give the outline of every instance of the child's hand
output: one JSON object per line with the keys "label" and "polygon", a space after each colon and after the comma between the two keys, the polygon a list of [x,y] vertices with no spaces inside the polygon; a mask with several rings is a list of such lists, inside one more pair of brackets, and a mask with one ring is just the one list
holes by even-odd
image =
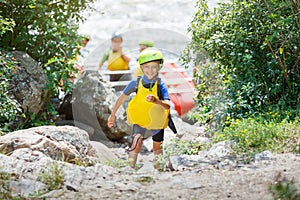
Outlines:
{"label": "child's hand", "polygon": [[107,125],[109,128],[113,127],[115,118],[115,116],[111,114],[108,119],[107,124]]}
{"label": "child's hand", "polygon": [[155,96],[151,94],[150,94],[146,96],[146,101],[150,102],[154,102],[153,103],[157,101],[155,100],[157,100]]}

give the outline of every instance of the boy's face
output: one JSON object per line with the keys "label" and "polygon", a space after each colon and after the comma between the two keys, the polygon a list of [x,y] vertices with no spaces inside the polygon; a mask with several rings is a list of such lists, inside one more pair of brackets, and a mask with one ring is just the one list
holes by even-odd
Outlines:
{"label": "boy's face", "polygon": [[154,79],[158,74],[159,68],[159,66],[160,62],[158,61],[151,61],[141,65],[142,70],[145,76],[150,80]]}
{"label": "boy's face", "polygon": [[114,38],[111,40],[112,44],[112,50],[115,51],[119,51],[121,47],[122,41],[122,39],[120,38]]}

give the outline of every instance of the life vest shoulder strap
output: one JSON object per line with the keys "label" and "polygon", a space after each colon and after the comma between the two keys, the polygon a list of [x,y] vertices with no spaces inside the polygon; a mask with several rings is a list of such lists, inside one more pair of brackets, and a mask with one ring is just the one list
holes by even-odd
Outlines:
{"label": "life vest shoulder strap", "polygon": [[[162,93],[160,87],[161,82],[161,78],[158,77],[157,79],[158,81],[158,88],[157,93],[159,94],[157,94],[160,100],[162,100],[163,96],[162,98]],[[136,93],[138,92],[138,86],[140,81],[142,77],[143,76],[138,76],[137,78]]]}

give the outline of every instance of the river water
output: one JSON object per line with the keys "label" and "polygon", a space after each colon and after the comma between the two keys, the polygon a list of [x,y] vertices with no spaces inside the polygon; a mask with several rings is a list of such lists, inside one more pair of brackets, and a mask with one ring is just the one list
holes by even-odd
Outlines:
{"label": "river water", "polygon": [[[173,56],[178,57],[190,39],[187,29],[196,11],[195,7],[196,3],[196,0],[163,0],[105,0],[95,1],[94,7],[97,9],[97,12],[91,13],[84,13],[88,16],[86,21],[80,25],[79,33],[86,34],[92,36],[87,48],[89,52],[84,64],[87,69],[95,69],[99,62],[104,49],[110,45],[110,38],[112,33],[117,31],[122,33],[124,40],[123,45],[133,53],[133,57],[137,56],[138,42],[143,39],[149,39],[154,41],[156,47],[167,52],[167,59],[173,59]],[[225,1],[223,0],[209,0],[208,4],[211,9],[216,6],[218,1]]]}

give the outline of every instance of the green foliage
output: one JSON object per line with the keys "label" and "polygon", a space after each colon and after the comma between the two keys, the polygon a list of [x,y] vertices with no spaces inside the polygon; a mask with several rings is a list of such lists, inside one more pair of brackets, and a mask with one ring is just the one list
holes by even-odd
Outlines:
{"label": "green foliage", "polygon": [[47,63],[48,60],[56,56],[60,58],[64,56],[69,58],[73,56],[73,51],[77,46],[76,42],[78,35],[77,36],[78,23],[84,20],[84,17],[80,15],[82,10],[91,9],[90,4],[94,0],[78,0],[56,1],[46,0],[42,1],[30,0],[21,0],[19,1],[1,1],[1,14],[4,18],[13,19],[16,24],[12,32],[8,32],[2,36],[3,43],[1,43],[1,47],[9,47],[28,52],[33,58],[43,63]]}
{"label": "green foliage", "polygon": [[269,190],[272,194],[274,198],[274,199],[287,200],[299,200],[300,198],[300,191],[296,186],[294,180],[289,180],[284,177],[279,173],[276,178],[275,183],[270,185],[269,188]]}
{"label": "green foliage", "polygon": [[0,36],[4,35],[5,33],[10,31],[10,32],[12,31],[14,26],[15,26],[15,21],[14,23],[13,19],[11,19],[5,18],[4,20],[3,16],[0,15]]}
{"label": "green foliage", "polygon": [[197,155],[201,149],[199,142],[190,140],[183,140],[171,139],[170,142],[165,144],[164,147],[164,151],[165,155],[169,156],[176,155]]}
{"label": "green foliage", "polygon": [[[188,30],[192,35],[192,40],[186,49],[183,56],[183,61],[188,62],[193,61],[198,70],[200,79],[198,100],[199,106],[199,114],[194,116],[204,122],[215,118],[218,126],[228,116],[232,118],[246,118],[255,113],[262,113],[275,105],[284,110],[289,108],[294,109],[300,103],[300,83],[299,60],[300,44],[298,41],[300,32],[299,21],[299,2],[290,0],[285,1],[277,0],[232,0],[227,3],[220,4],[213,12],[208,9],[206,0],[198,0],[197,5],[198,10]],[[219,82],[215,84],[208,82],[216,77]],[[207,58],[212,63],[217,62],[211,65],[207,62]],[[208,73],[211,77],[204,77]]]}
{"label": "green foliage", "polygon": [[200,122],[202,124],[207,124],[209,128],[207,131],[208,135],[222,128],[222,125],[226,116],[226,100],[225,89],[222,84],[222,74],[218,73],[217,66],[209,62],[207,62],[200,67],[202,68],[197,68],[197,72],[195,75],[195,79],[200,81],[199,82],[196,87],[197,91],[198,91],[197,96],[195,99],[196,103],[198,106],[190,115],[189,117]]}
{"label": "green foliage", "polygon": [[[0,103],[5,105],[4,108],[0,107],[1,119],[12,122],[17,115],[16,111],[20,111],[19,106],[7,93],[9,89],[7,83],[10,78],[9,70],[14,70],[15,64],[9,62],[7,59],[10,55],[3,52],[8,52],[13,50],[17,50],[26,52],[41,65],[48,77],[47,85],[44,91],[50,91],[51,96],[45,96],[45,106],[50,99],[58,95],[58,87],[60,86],[67,94],[72,92],[73,86],[71,80],[77,72],[73,67],[80,42],[81,44],[81,37],[77,31],[80,23],[86,19],[82,16],[82,11],[89,10],[95,10],[90,6],[95,0],[76,0],[58,1],[46,0],[42,1],[32,0],[20,0],[18,1],[0,1],[0,52],[1,78],[0,82],[1,86],[1,95]],[[23,128],[42,125],[47,123],[49,116],[55,116],[56,112],[53,112],[53,106],[49,105],[42,114],[34,116],[27,113],[19,113],[19,118],[23,118],[18,126],[19,128]],[[7,124],[3,128],[1,122],[1,128],[7,130]],[[4,68],[5,74],[1,73]],[[7,96],[2,97],[2,93]]]}
{"label": "green foliage", "polygon": [[[10,122],[14,121],[15,117],[21,110],[20,106],[17,101],[13,99],[9,93],[9,92],[11,88],[9,88],[9,82],[15,75],[15,73],[14,73],[17,69],[17,62],[12,58],[14,57],[10,54],[3,54],[2,50],[0,48],[0,124],[4,124],[0,126],[0,132],[8,130],[9,124]],[[12,30],[15,25],[14,21],[11,19],[5,19],[0,14],[0,37],[6,33],[7,32],[12,31]]]}
{"label": "green foliage", "polygon": [[34,59],[41,63],[47,73],[49,81],[47,89],[57,92],[57,86],[61,84],[61,80],[65,81],[62,85],[67,91],[72,90],[72,88],[69,81],[70,75],[74,73],[73,65],[76,54],[78,49],[77,48],[81,41],[81,37],[77,33],[79,22],[82,22],[85,18],[80,14],[83,10],[88,9],[92,10],[90,4],[95,0],[80,0],[58,1],[54,2],[50,0],[43,1],[27,0],[23,0],[19,1],[7,1],[2,3],[0,12],[4,18],[13,19],[16,25],[11,32],[7,32],[1,36],[1,48],[14,49],[27,52]]}
{"label": "green foliage", "polygon": [[0,122],[2,125],[0,126],[0,130],[3,131],[7,131],[10,125],[15,119],[17,114],[21,113],[21,105],[11,96],[10,91],[12,88],[9,87],[9,83],[11,80],[15,75],[15,71],[17,68],[17,62],[12,58],[14,57],[10,54],[3,54],[0,50]]}
{"label": "green foliage", "polygon": [[[270,120],[277,117],[278,113],[274,113],[270,112],[269,115],[254,117],[250,117],[247,119],[233,119],[227,118],[227,123],[230,124],[212,138],[216,142],[227,140],[234,141],[233,149],[235,150],[236,154],[245,155],[243,154],[253,155],[260,152],[267,150],[280,153],[287,152],[300,152],[300,128],[299,117],[294,122],[285,120],[281,121],[280,123],[276,120]],[[269,117],[269,121],[264,120]]]}
{"label": "green foliage", "polygon": [[118,168],[127,167],[131,165],[132,159],[125,160],[123,159],[118,159],[114,160],[107,160],[103,163],[106,165],[110,166],[114,168]]}
{"label": "green foliage", "polygon": [[164,154],[156,156],[155,158],[154,165],[155,168],[160,171],[164,171],[168,166],[169,164],[169,160],[170,156],[189,155],[196,155],[202,150],[207,148],[207,146],[205,145],[200,146],[199,142],[196,141],[186,140],[171,139],[169,142],[164,144],[163,149]]}
{"label": "green foliage", "polygon": [[63,179],[64,177],[63,171],[60,169],[57,163],[53,162],[50,169],[42,172],[39,177],[41,181],[47,185],[47,190],[49,191],[56,190],[62,188],[64,181]]}
{"label": "green foliage", "polygon": [[75,158],[70,160],[70,163],[73,163],[79,166],[87,167],[90,166],[94,165],[95,163],[88,160],[86,160],[80,157],[75,157]]}
{"label": "green foliage", "polygon": [[154,168],[161,172],[165,170],[169,164],[169,156],[162,154],[160,155],[156,155],[153,165],[154,165]]}

